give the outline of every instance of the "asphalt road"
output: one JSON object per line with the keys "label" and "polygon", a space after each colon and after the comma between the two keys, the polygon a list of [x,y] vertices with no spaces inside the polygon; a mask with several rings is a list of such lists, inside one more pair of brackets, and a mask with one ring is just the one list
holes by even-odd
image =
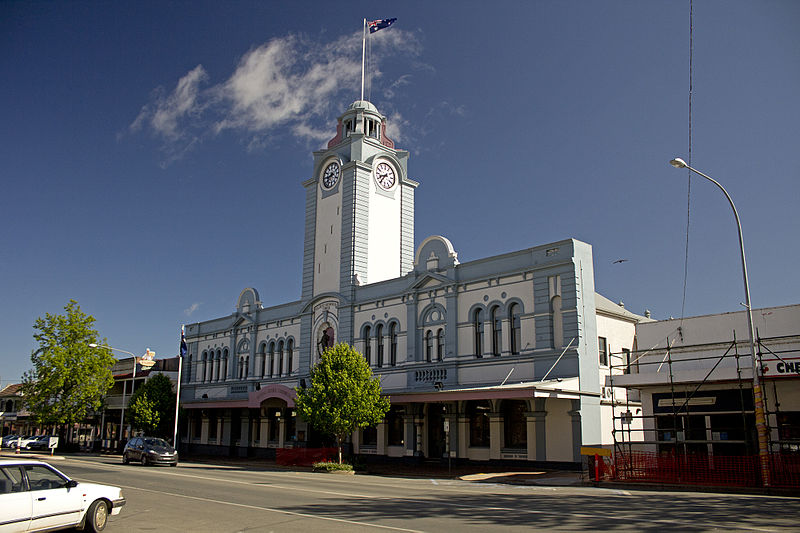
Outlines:
{"label": "asphalt road", "polygon": [[544,487],[478,483],[456,480],[382,477],[363,475],[353,476],[183,463],[177,468],[124,465],[109,457],[69,458],[52,463],[78,480],[122,486],[127,502],[120,515],[112,517],[107,532],[239,532],[416,531],[439,532],[530,531],[538,528],[556,531],[711,531],[716,530],[753,531],[800,531],[800,499],[724,494],[630,491],[585,487]]}

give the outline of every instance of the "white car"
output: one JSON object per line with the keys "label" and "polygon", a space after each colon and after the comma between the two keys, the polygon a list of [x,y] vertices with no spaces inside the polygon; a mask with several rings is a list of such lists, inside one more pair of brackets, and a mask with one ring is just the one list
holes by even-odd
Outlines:
{"label": "white car", "polygon": [[117,515],[126,502],[120,488],[90,483],[79,483],[44,462],[31,460],[0,460],[0,533],[35,531],[49,531],[72,528],[94,532],[102,531],[107,525],[109,515]]}

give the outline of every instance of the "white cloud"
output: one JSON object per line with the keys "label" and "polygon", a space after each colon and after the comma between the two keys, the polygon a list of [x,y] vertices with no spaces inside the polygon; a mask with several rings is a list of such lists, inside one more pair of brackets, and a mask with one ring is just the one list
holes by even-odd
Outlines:
{"label": "white cloud", "polygon": [[203,303],[197,302],[190,304],[190,307],[184,310],[184,314],[187,316],[191,316],[194,312],[198,310],[202,304]]}
{"label": "white cloud", "polygon": [[[331,119],[341,112],[346,95],[355,100],[360,84],[361,60],[361,31],[324,44],[296,35],[275,38],[244,53],[228,79],[204,89],[203,85],[209,78],[200,64],[181,78],[174,89],[167,95],[163,89],[156,90],[150,102],[144,106],[129,128],[133,132],[147,129],[162,141],[166,165],[182,156],[205,138],[226,131],[243,135],[248,151],[264,148],[277,132],[288,133],[301,140],[322,143],[333,135]],[[413,34],[394,29],[377,33],[371,40],[370,71],[373,81],[383,76],[378,65],[391,55],[415,56],[419,51],[419,44]],[[400,76],[387,91],[393,97],[392,90],[409,82],[406,76]],[[395,136],[399,136],[399,124],[394,126]]]}

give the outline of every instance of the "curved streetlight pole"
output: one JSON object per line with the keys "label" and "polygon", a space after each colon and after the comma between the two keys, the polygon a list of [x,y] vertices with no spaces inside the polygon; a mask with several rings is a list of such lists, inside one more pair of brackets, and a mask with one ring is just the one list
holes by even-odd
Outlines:
{"label": "curved streetlight pole", "polygon": [[766,423],[763,395],[761,386],[760,371],[754,343],[754,332],[749,286],[741,225],[738,213],[731,197],[721,184],[709,176],[691,167],[682,158],[673,158],[669,163],[676,168],[685,168],[715,184],[724,194],[732,208],[737,226],[740,250],[742,270],[745,294],[745,304],[749,335],[749,340],[752,363],[752,374],[755,418],[758,441],[758,448],[763,486],[770,486],[768,437]]}
{"label": "curved streetlight pole", "polygon": [[[128,354],[133,357],[133,367],[132,378],[131,395],[132,395],[135,387],[136,367],[139,357],[131,352],[105,345],[99,345],[92,342],[88,347],[97,348],[103,348]],[[122,440],[122,434],[124,430],[125,406],[126,393],[125,392],[126,388],[123,382],[120,426],[119,437],[120,444]]]}

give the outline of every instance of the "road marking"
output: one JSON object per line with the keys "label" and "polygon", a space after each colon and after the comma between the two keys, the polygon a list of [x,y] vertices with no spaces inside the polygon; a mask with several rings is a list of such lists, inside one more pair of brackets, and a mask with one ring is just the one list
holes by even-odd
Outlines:
{"label": "road marking", "polygon": [[436,480],[432,479],[430,479],[431,483],[435,485],[439,485],[439,484]]}
{"label": "road marking", "polygon": [[355,525],[385,529],[413,533],[425,533],[419,530],[408,529],[372,523],[342,519],[289,511],[275,508],[245,504],[194,496],[137,487],[122,485],[117,486],[129,490],[146,492],[171,496],[210,503],[220,504],[256,510],[259,510],[312,519],[324,520]]}
{"label": "road marking", "polygon": [[[289,491],[306,492],[342,497],[351,497],[364,499],[393,501],[398,499],[393,496],[377,496],[373,494],[362,494],[337,491],[304,488],[285,484],[271,484],[267,487],[260,483],[228,479],[169,471],[161,474],[189,478],[200,479],[217,483],[223,482],[227,483],[277,489],[284,489]],[[559,517],[563,516],[561,512],[548,510],[527,509],[516,507],[479,506],[455,503],[444,500],[435,500],[438,505],[486,511],[522,513],[530,515],[549,515]],[[682,523],[689,527],[704,527],[696,521],[692,520],[641,518],[632,516],[616,515],[614,520],[621,521],[660,523],[673,527],[677,524]],[[741,530],[762,531],[774,531],[761,527],[745,525],[738,523],[734,527]],[[418,502],[424,505],[429,505],[432,500],[416,496],[403,498],[406,502]],[[495,484],[484,484],[478,485],[468,482],[464,482],[463,488],[474,487],[484,490],[488,486],[495,486]],[[594,519],[596,515],[588,513],[574,512],[570,515],[579,518]],[[112,470],[116,470],[123,467],[115,465],[100,465],[92,463],[96,466],[105,466]],[[455,492],[444,487],[438,486],[436,492]],[[725,527],[718,523],[708,523],[708,527],[712,528]],[[551,487],[532,487],[526,486],[526,488],[555,490]],[[607,492],[620,492],[613,489],[592,489]],[[278,512],[293,514],[288,511],[274,510]],[[337,480],[337,484],[342,484],[343,480]],[[136,490],[148,490],[155,492],[150,489],[140,489]],[[103,483],[101,480],[92,482]],[[231,503],[233,505],[247,505]],[[304,517],[301,513],[294,513]]]}

